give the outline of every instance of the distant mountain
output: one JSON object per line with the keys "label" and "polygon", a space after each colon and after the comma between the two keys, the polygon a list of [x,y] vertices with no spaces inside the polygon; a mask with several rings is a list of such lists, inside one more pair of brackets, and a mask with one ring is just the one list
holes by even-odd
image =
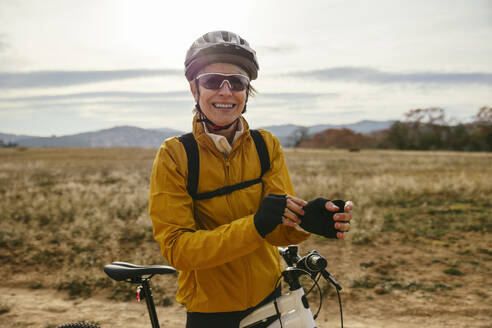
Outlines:
{"label": "distant mountain", "polygon": [[[183,134],[185,132],[170,128],[146,129],[130,126],[121,126],[113,128],[90,132],[56,137],[39,137],[22,135],[6,134],[0,133],[0,139],[5,144],[14,143],[20,146],[37,147],[82,147],[86,148],[95,147],[132,147],[155,148],[159,147],[165,139]],[[270,131],[279,138],[282,146],[287,147],[292,146],[293,142],[291,135],[297,130],[303,128],[307,128],[308,135],[311,136],[321,131],[328,129],[337,129],[348,128],[357,133],[368,134],[372,132],[389,128],[394,121],[373,121],[365,120],[353,124],[337,125],[317,125],[305,127],[300,125],[291,124],[267,126],[261,128]]]}
{"label": "distant mountain", "polygon": [[309,127],[309,134],[313,135],[321,131],[328,129],[339,129],[346,128],[351,130],[357,133],[368,134],[376,131],[388,129],[395,121],[394,120],[388,121],[380,121],[364,120],[359,122],[350,124],[338,125],[317,125]]}
{"label": "distant mountain", "polygon": [[184,133],[184,132],[175,129],[169,128],[159,128],[157,129],[153,129],[153,130],[161,132],[175,136],[178,136]]}
{"label": "distant mountain", "polygon": [[20,140],[32,138],[35,138],[35,136],[22,135],[8,134],[0,133],[0,141],[1,141],[5,144],[13,143],[17,143]]}
{"label": "distant mountain", "polygon": [[276,125],[260,127],[260,129],[264,129],[269,131],[271,132],[278,137],[286,137],[292,134],[292,132],[300,128],[304,127],[300,125],[288,124],[284,124],[286,125]]}
{"label": "distant mountain", "polygon": [[173,136],[183,134],[179,130],[163,129],[164,131],[144,129],[131,126],[120,126],[116,127],[97,131],[57,137],[37,137],[19,140],[17,142],[18,146],[39,147],[74,147],[93,148],[100,147],[104,148],[117,147],[131,147],[154,148],[158,148],[162,143],[166,139]]}
{"label": "distant mountain", "polygon": [[384,121],[363,120],[359,122],[350,124],[336,125],[324,124],[320,125],[308,126],[295,125],[291,124],[267,126],[261,128],[272,132],[278,138],[282,146],[287,147],[292,146],[291,135],[297,130],[301,128],[307,128],[308,135],[312,136],[317,133],[329,129],[340,129],[347,128],[357,133],[368,134],[376,131],[388,129],[395,121],[394,120]]}

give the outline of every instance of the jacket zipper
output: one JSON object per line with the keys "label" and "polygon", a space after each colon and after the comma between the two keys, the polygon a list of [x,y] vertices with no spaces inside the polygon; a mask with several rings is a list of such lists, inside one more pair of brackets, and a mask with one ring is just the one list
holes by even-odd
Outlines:
{"label": "jacket zipper", "polygon": [[[229,185],[230,183],[230,161],[229,157],[224,157],[225,171],[226,185]],[[229,194],[226,194],[226,200],[231,213],[232,215],[233,213],[233,209],[231,205],[230,198]]]}
{"label": "jacket zipper", "polygon": [[[247,278],[246,283],[248,284],[247,289],[247,291],[251,291],[252,289],[252,284],[251,280],[252,278],[250,265],[246,262],[248,261],[243,260],[243,265],[245,269],[245,273]],[[229,156],[225,157],[224,155],[225,173],[226,181],[226,185],[230,185],[231,183],[230,172],[230,153]],[[234,215],[234,210],[231,203],[230,198],[230,194],[226,194],[226,199],[228,206],[230,209],[231,214]],[[251,306],[252,302],[252,294],[251,292],[247,292],[246,299],[247,306]]]}

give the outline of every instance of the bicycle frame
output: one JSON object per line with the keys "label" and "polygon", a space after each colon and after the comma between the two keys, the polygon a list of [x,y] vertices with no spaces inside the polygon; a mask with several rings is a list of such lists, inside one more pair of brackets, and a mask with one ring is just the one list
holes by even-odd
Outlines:
{"label": "bicycle frame", "polygon": [[288,266],[282,273],[282,277],[289,287],[290,293],[283,295],[255,310],[240,322],[240,328],[253,328],[274,318],[277,319],[266,327],[269,328],[315,328],[314,319],[305,294],[300,282],[301,275],[310,275],[313,279],[318,273],[322,276],[336,287],[338,293],[342,288],[334,279],[326,269],[327,263],[326,259],[316,251],[311,252],[302,259],[298,254],[298,246],[292,245],[286,248],[279,248],[279,252]]}
{"label": "bicycle frame", "polygon": [[253,327],[257,324],[263,322],[268,318],[277,316],[279,318],[269,325],[268,328],[311,328],[315,327],[313,316],[306,299],[303,288],[302,287],[281,296],[275,300],[255,310],[241,321],[239,327],[244,328]]}

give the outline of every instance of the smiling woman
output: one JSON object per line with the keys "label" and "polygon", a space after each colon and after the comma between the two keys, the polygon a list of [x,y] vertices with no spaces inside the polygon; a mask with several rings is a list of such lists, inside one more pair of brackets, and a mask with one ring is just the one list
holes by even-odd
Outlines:
{"label": "smiling woman", "polygon": [[[243,116],[251,89],[250,82],[258,77],[259,66],[255,50],[240,35],[227,31],[215,31],[204,34],[193,42],[186,55],[185,74],[196,104],[192,133],[165,140],[155,157],[150,186],[149,213],[153,223],[154,238],[160,245],[162,254],[172,266],[179,270],[177,300],[187,308],[187,328],[206,327],[238,327],[241,320],[263,302],[267,302],[280,295],[279,278],[281,274],[278,246],[300,243],[310,237],[300,226],[313,233],[326,236],[325,226],[331,231],[330,238],[343,239],[350,226],[352,203],[341,201],[338,206],[324,198],[318,198],[316,202],[308,202],[293,196],[293,189],[278,139],[267,130],[252,130]],[[323,222],[323,228],[310,228],[318,225],[301,225],[301,217],[304,222]]]}

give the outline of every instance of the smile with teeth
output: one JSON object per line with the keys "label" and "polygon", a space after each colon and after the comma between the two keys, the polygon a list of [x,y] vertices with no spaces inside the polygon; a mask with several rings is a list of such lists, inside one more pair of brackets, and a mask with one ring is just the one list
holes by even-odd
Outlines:
{"label": "smile with teeth", "polygon": [[213,105],[215,108],[222,109],[230,109],[234,107],[236,105],[234,104],[225,104],[217,103],[213,103]]}

